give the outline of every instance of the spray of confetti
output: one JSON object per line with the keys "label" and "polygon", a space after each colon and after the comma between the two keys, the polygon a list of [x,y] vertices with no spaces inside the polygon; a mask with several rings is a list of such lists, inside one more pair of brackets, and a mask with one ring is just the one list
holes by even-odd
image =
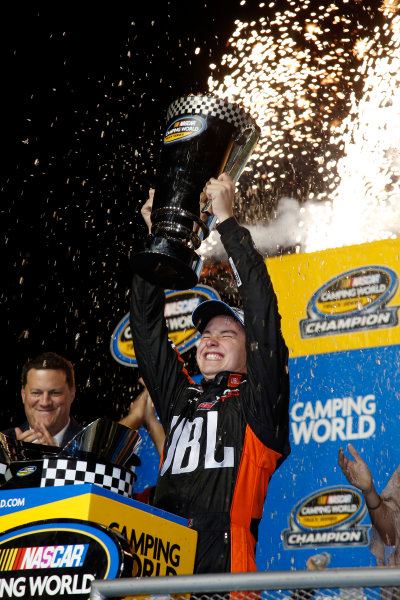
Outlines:
{"label": "spray of confetti", "polygon": [[[360,9],[360,3],[348,1],[315,4],[306,1],[270,2],[267,7],[269,16],[247,23],[237,21],[221,64],[226,72],[219,80],[210,75],[209,92],[241,105],[256,119],[262,130],[260,141],[246,169],[251,185],[245,193],[256,195],[264,211],[247,218],[258,245],[272,253],[278,248],[291,247],[293,251],[305,252],[400,236],[400,164],[399,160],[400,120],[400,25],[397,2],[392,0]],[[212,235],[209,242],[202,245],[203,258],[215,253],[216,241]]]}

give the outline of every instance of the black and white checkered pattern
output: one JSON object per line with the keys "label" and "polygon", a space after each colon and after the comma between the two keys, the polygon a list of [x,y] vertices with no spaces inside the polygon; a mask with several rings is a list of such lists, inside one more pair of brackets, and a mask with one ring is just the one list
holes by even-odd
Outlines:
{"label": "black and white checkered pattern", "polygon": [[174,101],[169,107],[167,113],[167,122],[180,116],[191,115],[197,114],[214,116],[233,125],[241,130],[255,124],[255,121],[238,106],[228,102],[215,96],[190,96],[182,97]]}
{"label": "black and white checkered pattern", "polygon": [[127,497],[132,497],[134,485],[135,477],[134,473],[124,468],[109,464],[72,458],[45,458],[43,461],[43,467],[40,487],[46,487],[72,485],[88,483],[92,483],[109,490]]}

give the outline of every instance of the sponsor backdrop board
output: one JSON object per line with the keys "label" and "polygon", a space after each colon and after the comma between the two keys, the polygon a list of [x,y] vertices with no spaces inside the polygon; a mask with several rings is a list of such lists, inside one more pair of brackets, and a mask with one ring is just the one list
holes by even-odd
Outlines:
{"label": "sponsor backdrop board", "polygon": [[186,520],[155,508],[124,497],[93,484],[83,484],[43,488],[22,488],[2,491],[0,497],[0,597],[73,597],[87,599],[91,581],[95,578],[189,574],[193,572],[197,533],[188,527]]}
{"label": "sponsor backdrop board", "polygon": [[301,356],[396,344],[400,344],[400,334],[398,322],[398,310],[400,302],[399,279],[399,265],[400,239],[377,242],[307,254],[298,254],[267,260],[267,265],[277,293],[282,320],[282,327],[291,357]]}
{"label": "sponsor backdrop board", "polygon": [[399,368],[400,346],[388,346],[295,358],[290,360],[292,393],[290,422],[292,454],[272,478],[259,532],[260,540],[257,556],[258,569],[304,569],[309,556],[325,551],[331,555],[330,567],[365,566],[376,565],[375,560],[368,548],[370,536],[370,522],[363,498],[356,489],[349,486],[337,463],[339,447],[352,443],[364,459],[369,463],[377,489],[381,491],[400,461],[400,452],[397,440],[400,431],[399,408],[400,373]]}
{"label": "sponsor backdrop board", "polygon": [[[330,567],[375,566],[375,560],[368,548],[370,537],[370,522],[362,495],[348,484],[337,464],[339,447],[352,443],[369,464],[378,490],[382,490],[400,461],[400,450],[397,441],[400,429],[399,407],[400,379],[400,328],[398,322],[400,268],[399,264],[400,240],[386,240],[378,242],[307,254],[292,255],[266,260],[277,293],[283,331],[290,353],[291,406],[290,420],[292,453],[271,480],[259,532],[259,541],[256,559],[259,570],[304,569],[309,556],[324,552],[330,555]],[[144,467],[138,469],[137,490],[155,484],[158,458],[146,433],[140,452]],[[170,311],[186,310],[189,306],[174,304]],[[171,301],[179,303],[179,298],[171,297]]]}
{"label": "sponsor backdrop board", "polygon": [[351,442],[370,466],[377,489],[381,491],[400,462],[400,451],[397,441],[400,429],[399,408],[400,380],[400,330],[398,322],[400,266],[398,260],[400,249],[400,240],[387,240],[378,242],[307,254],[271,259],[267,263],[278,297],[284,335],[290,350],[291,405],[290,420],[292,454],[272,478],[260,528],[257,564],[259,569],[305,569],[307,557],[326,551],[330,556],[330,567],[371,566],[377,564],[369,550],[370,522],[363,498],[356,488],[349,485],[337,463],[338,450]]}
{"label": "sponsor backdrop board", "polygon": [[24,598],[49,600],[51,598],[62,600],[72,597],[78,600],[88,600],[92,581],[96,579],[105,579],[131,576],[133,564],[133,557],[126,540],[119,535],[98,524],[72,519],[52,519],[38,521],[14,528],[0,535],[0,598]]}

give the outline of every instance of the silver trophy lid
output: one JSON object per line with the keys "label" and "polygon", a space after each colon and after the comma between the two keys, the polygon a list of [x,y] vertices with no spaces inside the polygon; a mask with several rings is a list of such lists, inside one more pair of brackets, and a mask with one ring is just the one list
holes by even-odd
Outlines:
{"label": "silver trophy lid", "polygon": [[98,460],[121,466],[140,465],[141,463],[140,459],[135,453],[141,444],[142,440],[138,432],[126,426],[105,417],[102,417],[92,422],[76,435],[58,454],[59,457],[65,457],[86,458],[90,455]]}

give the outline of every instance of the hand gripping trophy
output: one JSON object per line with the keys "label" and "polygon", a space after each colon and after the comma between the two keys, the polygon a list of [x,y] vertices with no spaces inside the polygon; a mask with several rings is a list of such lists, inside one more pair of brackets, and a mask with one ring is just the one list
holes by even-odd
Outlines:
{"label": "hand gripping trophy", "polygon": [[151,216],[152,230],[146,241],[145,249],[131,256],[132,268],[145,279],[165,288],[179,290],[189,289],[196,285],[202,268],[202,261],[196,251],[212,229],[215,220],[211,215],[206,224],[200,217],[199,198],[204,186],[211,177],[217,178],[224,171],[237,181],[260,135],[260,129],[252,118],[238,106],[212,95],[190,95],[178,99],[169,106],[167,114],[167,127],[164,136]]}

